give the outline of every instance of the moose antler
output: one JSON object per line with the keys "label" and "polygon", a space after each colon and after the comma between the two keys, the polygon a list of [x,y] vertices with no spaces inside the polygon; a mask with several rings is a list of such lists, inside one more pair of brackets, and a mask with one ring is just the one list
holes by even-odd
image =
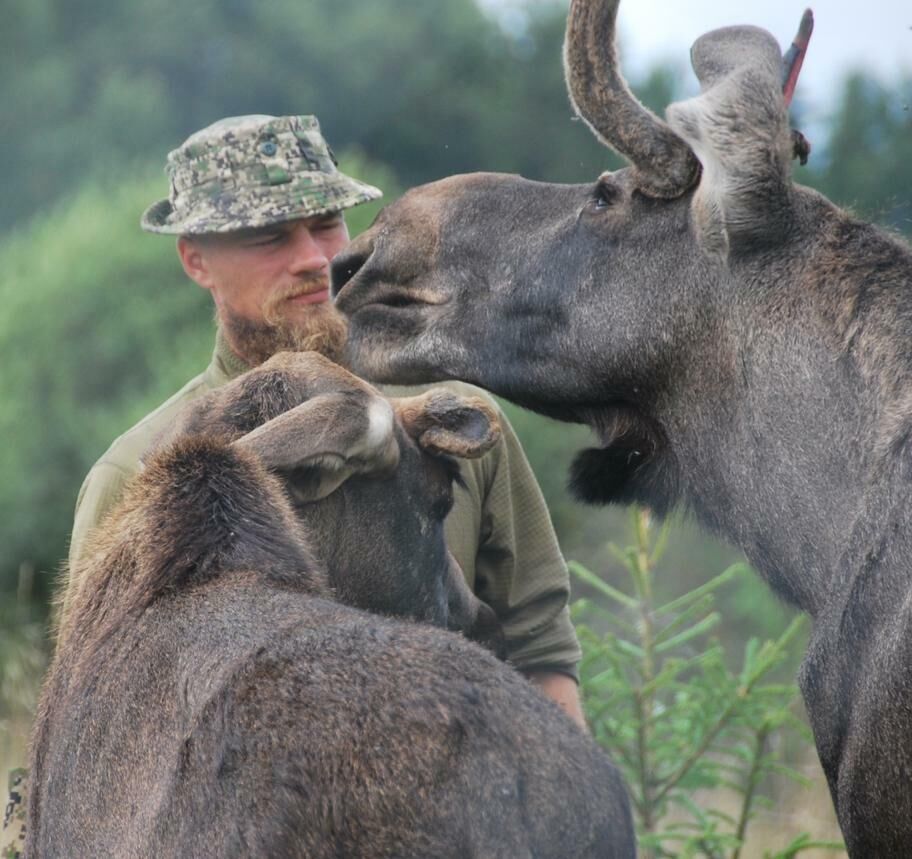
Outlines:
{"label": "moose antler", "polygon": [[619,0],[573,0],[568,18],[564,51],[565,75],[571,101],[576,111],[602,141],[630,161],[636,169],[638,190],[651,197],[670,199],[678,197],[694,184],[699,174],[699,164],[687,144],[664,122],[638,101],[619,72],[615,43],[615,24]]}

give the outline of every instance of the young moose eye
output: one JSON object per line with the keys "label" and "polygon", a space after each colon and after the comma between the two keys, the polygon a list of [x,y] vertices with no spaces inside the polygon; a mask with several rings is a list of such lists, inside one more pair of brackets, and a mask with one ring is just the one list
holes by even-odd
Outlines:
{"label": "young moose eye", "polygon": [[439,459],[444,466],[445,472],[451,488],[455,486],[465,489],[467,485],[463,477],[459,462],[455,457],[443,455],[439,455]]}
{"label": "young moose eye", "polygon": [[454,487],[466,488],[466,484],[461,472],[458,460],[448,455],[438,454],[436,459],[443,467],[445,479],[445,484],[432,506],[431,517],[442,521],[448,514],[452,508],[454,501]]}

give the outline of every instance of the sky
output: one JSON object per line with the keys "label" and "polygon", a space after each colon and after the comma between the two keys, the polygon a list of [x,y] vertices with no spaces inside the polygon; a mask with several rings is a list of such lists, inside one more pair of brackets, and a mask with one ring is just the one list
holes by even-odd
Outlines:
{"label": "sky", "polygon": [[[912,78],[912,0],[866,0],[860,3],[841,0],[714,0],[621,0],[618,18],[622,50],[621,63],[631,79],[657,63],[665,61],[681,64],[691,74],[688,59],[690,45],[702,33],[720,26],[749,23],[768,29],[785,49],[795,34],[803,11],[809,5],[815,15],[815,28],[800,77],[797,96],[808,119],[812,122],[823,118],[832,104],[839,83],[850,70],[861,67],[887,82],[897,82],[903,73]],[[518,10],[542,0],[479,0],[480,5],[509,20]],[[905,96],[912,102],[912,91]]]}

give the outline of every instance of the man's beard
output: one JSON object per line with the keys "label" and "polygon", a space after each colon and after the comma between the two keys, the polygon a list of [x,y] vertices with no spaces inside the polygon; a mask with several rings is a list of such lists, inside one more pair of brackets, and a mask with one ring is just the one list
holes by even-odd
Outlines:
{"label": "man's beard", "polygon": [[289,319],[286,315],[288,298],[304,292],[300,283],[279,293],[271,295],[262,308],[263,320],[251,320],[237,315],[223,307],[218,314],[218,320],[232,350],[252,366],[257,366],[279,351],[316,351],[338,364],[341,360],[347,334],[347,322],[329,301],[317,303],[298,309],[297,319]]}

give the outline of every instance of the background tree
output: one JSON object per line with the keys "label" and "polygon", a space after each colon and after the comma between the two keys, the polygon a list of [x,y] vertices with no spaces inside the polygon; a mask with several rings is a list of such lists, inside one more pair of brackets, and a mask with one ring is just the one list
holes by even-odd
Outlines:
{"label": "background tree", "polygon": [[873,219],[908,235],[912,232],[912,199],[909,194],[912,154],[912,78],[904,77],[891,87],[856,71],[845,80],[832,119],[826,149],[819,169],[812,173],[812,183],[831,198],[851,207],[862,217]]}
{"label": "background tree", "polygon": [[198,128],[224,116],[252,113],[316,113],[337,150],[357,144],[387,165],[408,185],[450,173],[483,168],[514,171],[545,178],[586,178],[607,158],[580,123],[569,123],[570,111],[557,61],[565,11],[556,3],[537,7],[522,38],[508,36],[470,0],[427,3],[420,0],[336,0],[332,3],[294,0],[201,0],[190,5],[176,0],[8,0],[0,42],[0,98],[3,108],[2,167],[6,204],[0,211],[0,228],[16,223],[91,179],[106,179],[137,163],[161,164],[164,153]]}

